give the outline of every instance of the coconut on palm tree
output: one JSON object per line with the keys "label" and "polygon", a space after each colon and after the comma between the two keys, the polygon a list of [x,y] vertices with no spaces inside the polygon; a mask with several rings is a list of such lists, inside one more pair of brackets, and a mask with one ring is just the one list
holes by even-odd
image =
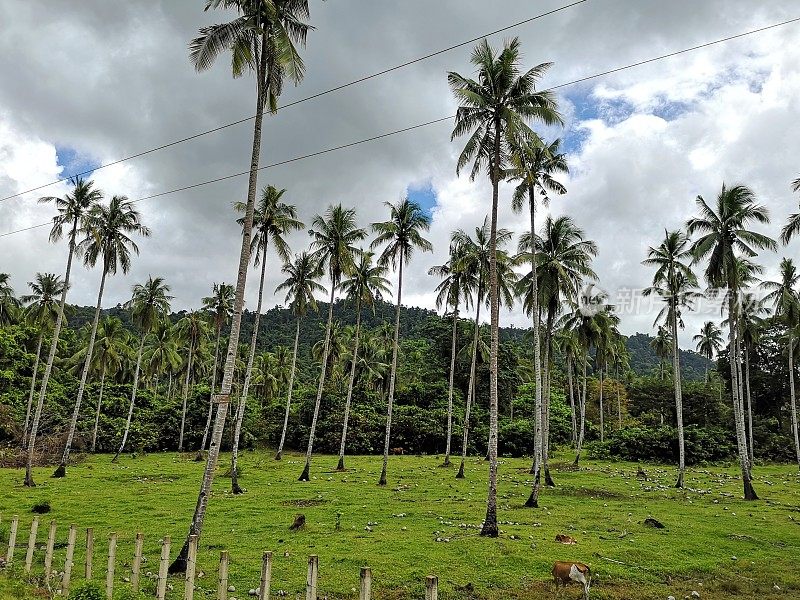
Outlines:
{"label": "coconut on palm tree", "polygon": [[150,230],[141,223],[141,214],[133,207],[133,202],[124,196],[113,196],[108,206],[98,203],[92,206],[85,220],[85,238],[80,244],[78,249],[84,253],[84,263],[90,267],[94,267],[98,260],[102,260],[102,272],[97,301],[84,363],[67,439],[60,463],[52,476],[64,478],[73,441],[76,431],[83,396],[92,362],[93,351],[102,304],[102,300],[107,276],[116,274],[119,268],[124,274],[130,270],[132,254],[138,255],[139,251],[137,244],[130,236],[134,234],[146,237],[150,235]]}
{"label": "coconut on palm tree", "polygon": [[386,244],[379,257],[378,264],[385,266],[391,264],[392,268],[397,270],[398,277],[394,334],[392,344],[392,358],[390,375],[382,469],[378,485],[386,485],[386,480],[397,367],[403,274],[403,269],[417,248],[426,253],[433,250],[433,246],[422,234],[430,229],[430,218],[415,201],[405,197],[395,204],[384,203],[390,210],[390,217],[388,221],[372,223],[372,228],[376,236],[371,245],[372,249]]}
{"label": "coconut on palm tree", "polygon": [[276,288],[276,292],[286,290],[285,300],[296,319],[296,325],[287,392],[287,400],[281,436],[274,460],[281,460],[287,431],[295,378],[301,320],[310,310],[317,311],[317,303],[314,295],[316,292],[325,293],[326,289],[316,280],[324,274],[319,262],[308,253],[304,252],[295,256],[294,262],[285,262],[282,271],[289,277]]}
{"label": "coconut on palm tree", "polygon": [[64,309],[69,285],[73,258],[78,252],[78,237],[90,208],[102,199],[102,193],[98,190],[93,189],[93,182],[74,177],[70,182],[74,190],[62,198],[52,197],[43,197],[39,199],[40,203],[54,202],[58,214],[51,219],[53,223],[49,236],[50,242],[55,243],[62,238],[67,227],[68,256],[56,321],[53,330],[48,357],[43,375],[36,407],[30,429],[24,485],[30,487],[36,486],[32,474],[32,466],[39,423],[56,353],[64,315]]}

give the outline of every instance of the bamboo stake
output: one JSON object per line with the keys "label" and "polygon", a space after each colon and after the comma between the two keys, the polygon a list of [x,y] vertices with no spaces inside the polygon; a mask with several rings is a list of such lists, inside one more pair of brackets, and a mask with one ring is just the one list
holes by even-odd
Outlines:
{"label": "bamboo stake", "polygon": [[272,564],[272,552],[266,550],[263,554],[262,560],[261,581],[259,591],[259,596],[260,600],[269,600],[270,592],[270,587]]}
{"label": "bamboo stake", "polygon": [[371,582],[372,578],[371,569],[368,567],[362,567],[360,575],[360,587],[359,600],[371,600]]}
{"label": "bamboo stake", "polygon": [[19,519],[18,515],[14,515],[12,519],[10,532],[8,545],[8,549],[6,557],[6,564],[11,565],[13,561],[13,557],[16,541]]}
{"label": "bamboo stake", "polygon": [[157,587],[157,600],[165,600],[167,580],[170,546],[171,541],[169,536],[165,536],[162,542],[162,548],[159,567]]}
{"label": "bamboo stake", "polygon": [[426,576],[426,585],[425,600],[438,600],[438,577],[434,576]]}
{"label": "bamboo stake", "polygon": [[134,594],[138,593],[142,558],[143,536],[141,532],[136,533],[134,558],[132,566],[131,584]]}
{"label": "bamboo stake", "polygon": [[306,600],[317,600],[317,589],[318,567],[318,555],[310,555],[308,561],[307,585],[306,590]]}
{"label": "bamboo stake", "polygon": [[71,523],[69,531],[64,569],[64,573],[62,581],[62,597],[66,597],[69,595],[69,591],[73,561],[75,544],[77,532],[76,525]]}
{"label": "bamboo stake", "polygon": [[198,539],[197,535],[191,535],[189,538],[189,543],[185,578],[185,585],[184,600],[193,600],[194,590],[194,585],[196,566],[197,549]]}
{"label": "bamboo stake", "polygon": [[87,581],[92,579],[92,572],[93,550],[93,528],[90,527],[86,529],[86,548],[85,571],[85,578]]}
{"label": "bamboo stake", "polygon": [[49,582],[52,570],[52,563],[57,526],[55,520],[51,520],[49,530],[47,543],[44,563],[45,575],[45,582]]}
{"label": "bamboo stake", "polygon": [[117,540],[117,533],[111,533],[109,543],[109,549],[106,580],[106,594],[108,599],[112,600],[113,598],[114,575]]}
{"label": "bamboo stake", "polygon": [[24,569],[26,573],[30,573],[35,547],[39,522],[38,517],[34,517],[31,527],[25,561],[25,565]]}
{"label": "bamboo stake", "polygon": [[228,590],[228,569],[229,557],[227,551],[222,551],[220,555],[220,561],[218,577],[217,600],[227,600]]}

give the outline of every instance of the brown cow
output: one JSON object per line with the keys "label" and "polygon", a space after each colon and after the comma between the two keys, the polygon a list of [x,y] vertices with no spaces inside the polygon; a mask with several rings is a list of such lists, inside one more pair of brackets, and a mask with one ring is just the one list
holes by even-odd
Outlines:
{"label": "brown cow", "polygon": [[566,586],[573,582],[583,585],[583,594],[584,600],[588,600],[591,580],[591,572],[589,566],[579,562],[555,561],[552,571],[557,591],[560,584]]}
{"label": "brown cow", "polygon": [[404,449],[401,447],[397,448],[392,448],[391,450],[391,454],[396,455],[403,455],[404,453]]}
{"label": "brown cow", "polygon": [[555,537],[555,541],[563,544],[572,545],[576,544],[578,542],[574,538],[568,535],[564,534],[557,534]]}

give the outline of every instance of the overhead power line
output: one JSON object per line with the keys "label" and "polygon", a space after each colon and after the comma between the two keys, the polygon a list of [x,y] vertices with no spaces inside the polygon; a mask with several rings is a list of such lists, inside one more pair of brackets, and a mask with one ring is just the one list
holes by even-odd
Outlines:
{"label": "overhead power line", "polygon": [[[415,64],[494,35],[498,34],[560,12],[589,1],[590,0],[578,0],[571,3],[517,22],[501,28],[430,53],[371,74],[280,106],[277,110],[284,110],[288,108],[359,84],[392,72]],[[172,147],[255,119],[255,115],[251,115],[235,121],[228,123],[133,154],[101,165],[95,168],[72,174],[44,184],[1,198],[0,202],[7,200],[63,182],[75,177],[89,174],[93,172]]]}
{"label": "overhead power line", "polygon": [[[699,45],[621,66],[550,87],[549,90],[555,90],[618,72],[707,47],[800,21],[800,16],[789,20],[719,39]],[[453,119],[456,115],[449,115],[444,117],[377,135],[352,142],[302,155],[259,167],[259,171],[280,166],[386,138],[402,133],[422,128],[431,125]],[[249,174],[248,170],[196,183],[136,199],[135,202],[156,198],[183,191],[200,187]],[[0,234],[0,238],[50,225],[51,221]]]}

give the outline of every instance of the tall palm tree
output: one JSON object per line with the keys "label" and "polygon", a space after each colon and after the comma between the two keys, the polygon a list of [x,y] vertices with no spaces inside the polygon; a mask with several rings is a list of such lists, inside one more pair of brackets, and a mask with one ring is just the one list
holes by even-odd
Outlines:
{"label": "tall palm tree", "polygon": [[[309,253],[303,252],[295,256],[294,262],[286,262],[281,271],[289,276],[276,288],[276,292],[286,290],[286,295],[285,299],[296,319],[296,328],[288,386],[286,407],[283,428],[275,459],[281,460],[287,430],[296,370],[300,326],[302,319],[310,310],[317,311],[317,302],[314,295],[316,292],[325,293],[326,289],[316,280],[323,275],[323,271],[321,263]],[[332,319],[332,310],[329,306],[329,319]]]}
{"label": "tall palm tree", "polygon": [[208,336],[208,325],[201,312],[192,310],[178,322],[176,326],[180,341],[185,346],[187,354],[182,399],[181,423],[178,448],[178,452],[183,452],[184,446],[185,426],[189,386],[193,371],[196,354]]}
{"label": "tall palm tree", "polygon": [[[564,357],[570,405],[571,419],[572,426],[571,437],[573,447],[577,446],[577,418],[575,396],[576,398],[575,370],[580,353],[580,349],[574,332],[564,328],[559,328],[554,335],[554,346],[560,353]],[[578,386],[578,396],[580,392],[580,386]]]}
{"label": "tall palm tree", "polygon": [[[261,265],[256,312],[250,344],[244,383],[237,408],[231,457],[231,484],[233,494],[239,494],[244,492],[238,483],[238,450],[247,397],[250,386],[263,300],[263,288],[265,276],[267,253],[271,241],[280,259],[285,263],[290,257],[290,248],[284,236],[304,228],[304,224],[297,218],[296,207],[285,203],[281,200],[286,191],[269,185],[264,188],[253,217],[253,233],[251,243],[251,253],[254,257],[254,266]],[[236,203],[236,209],[242,213],[246,208],[245,203]],[[239,218],[238,223],[244,226],[244,220]]]}
{"label": "tall palm tree", "polygon": [[317,261],[321,269],[326,271],[331,284],[330,296],[321,363],[321,370],[318,385],[314,411],[309,436],[304,469],[299,478],[300,481],[308,481],[317,420],[327,372],[333,314],[334,294],[341,282],[343,276],[351,273],[354,266],[354,258],[357,251],[355,244],[366,236],[366,231],[356,225],[356,214],[354,209],[346,209],[341,204],[327,208],[325,215],[316,215],[312,223],[313,229],[309,230],[312,240],[311,247],[313,260]]}
{"label": "tall palm tree", "polygon": [[[140,332],[140,340],[137,355],[128,414],[120,446],[112,460],[117,461],[125,446],[129,433],[138,387],[142,358],[146,339],[167,316],[170,311],[170,302],[174,297],[169,295],[170,287],[161,276],[154,279],[151,275],[144,284],[134,284],[131,299],[126,303],[125,307],[130,310],[132,320]],[[173,364],[177,361],[177,345],[172,332],[166,331],[167,343],[163,344],[154,358],[156,362],[164,363],[169,362]]]}
{"label": "tall palm tree", "polygon": [[216,387],[219,361],[219,352],[223,328],[229,321],[233,313],[236,291],[233,285],[222,283],[214,283],[212,287],[212,296],[202,298],[203,308],[211,313],[216,334],[216,338],[208,414],[200,449],[201,451],[205,449],[211,424]]}
{"label": "tall palm tree", "polygon": [[780,264],[780,281],[776,282],[769,281],[762,283],[763,287],[771,292],[764,299],[772,302],[776,316],[782,320],[787,329],[787,347],[789,378],[791,420],[798,467],[800,467],[800,438],[798,434],[798,424],[794,370],[795,341],[792,336],[800,324],[800,296],[797,290],[800,276],[794,263],[791,258],[783,258]]}
{"label": "tall palm tree", "polygon": [[127,356],[131,351],[128,345],[129,335],[122,322],[117,317],[104,317],[98,327],[98,336],[96,342],[97,349],[93,354],[93,360],[96,364],[95,368],[101,372],[100,389],[96,406],[91,448],[91,452],[95,453],[96,449],[100,413],[102,405],[106,375],[114,376],[120,369]]}
{"label": "tall palm tree", "polygon": [[21,307],[22,303],[15,295],[10,283],[10,275],[6,273],[0,273],[0,326],[13,323],[16,318],[17,311]]}
{"label": "tall palm tree", "polygon": [[348,300],[355,303],[356,315],[356,322],[353,341],[348,389],[344,411],[338,464],[336,469],[340,471],[345,470],[344,459],[349,416],[357,366],[360,339],[362,306],[371,309],[374,315],[376,300],[391,295],[388,281],[385,276],[387,271],[386,265],[373,263],[374,252],[362,250],[358,251],[358,257],[349,277],[341,283],[340,287]]}
{"label": "tall palm tree", "polygon": [[[672,336],[668,328],[664,326],[658,326],[656,336],[650,342],[650,346],[659,359],[659,367],[660,379],[664,380],[664,361],[671,356],[673,349],[673,345]],[[663,414],[662,419],[663,422]]]}
{"label": "tall palm tree", "polygon": [[680,355],[678,343],[678,327],[683,325],[681,318],[681,309],[689,304],[692,298],[696,297],[697,280],[691,268],[690,240],[683,231],[665,231],[665,237],[659,246],[649,248],[647,258],[641,264],[655,268],[652,285],[644,291],[645,295],[656,294],[666,303],[666,312],[662,311],[669,325],[672,345],[671,349],[679,452],[679,468],[675,488],[683,488],[685,469],[685,453],[682,394],[680,364]]}
{"label": "tall palm tree", "polygon": [[432,251],[433,246],[422,234],[430,229],[430,218],[415,201],[405,197],[395,204],[387,202],[383,203],[390,209],[390,217],[388,221],[372,223],[372,228],[376,236],[371,245],[373,249],[385,244],[378,261],[381,266],[391,265],[398,273],[395,322],[392,350],[392,360],[391,365],[382,469],[378,485],[386,485],[386,479],[397,366],[403,275],[403,267],[410,259],[416,249],[426,252]]}
{"label": "tall palm tree", "polygon": [[119,268],[124,274],[130,270],[132,253],[138,255],[139,251],[137,244],[130,236],[135,234],[145,237],[150,236],[150,230],[141,223],[141,215],[134,207],[133,202],[124,196],[113,196],[108,205],[97,203],[91,208],[85,219],[86,238],[79,244],[79,251],[84,252],[84,263],[90,267],[94,267],[98,260],[102,260],[102,272],[94,318],[87,347],[86,356],[67,438],[60,463],[53,475],[55,477],[64,477],[77,424],[88,375],[92,362],[93,351],[102,304],[102,300],[107,276],[116,274]]}
{"label": "tall palm tree", "polygon": [[[21,302],[28,305],[25,310],[27,320],[38,329],[37,346],[27,406],[22,443],[23,450],[27,449],[27,441],[36,383],[41,355],[41,351],[45,333],[51,329],[58,318],[59,311],[57,298],[62,294],[64,285],[59,275],[49,273],[37,273],[34,282],[28,283],[32,293],[21,297]],[[4,295],[3,290],[3,274],[0,274],[0,298]]]}
{"label": "tall palm tree", "polygon": [[453,400],[455,367],[459,313],[462,300],[467,304],[471,304],[471,292],[474,282],[465,268],[464,260],[465,248],[454,234],[451,239],[449,258],[445,264],[433,267],[427,271],[429,275],[443,278],[436,289],[437,294],[436,303],[437,309],[452,307],[452,316],[453,322],[451,348],[451,355],[448,394],[447,432],[445,458],[442,466],[450,466],[452,430]]}
{"label": "tall palm tree", "polygon": [[250,260],[250,248],[260,154],[263,113],[266,106],[274,113],[286,76],[297,84],[303,79],[304,65],[295,44],[304,44],[311,26],[306,23],[309,17],[308,0],[273,0],[269,2],[254,0],[207,0],[205,9],[220,8],[237,12],[232,22],[203,27],[190,46],[190,57],[197,70],[209,69],[218,56],[225,51],[231,51],[232,76],[238,77],[248,70],[256,75],[256,109],[247,198],[237,276],[234,310],[222,384],[217,400],[219,405],[209,447],[209,452],[195,510],[184,545],[169,569],[170,573],[185,572],[189,546],[189,536],[201,534],[216,467],[231,394],[248,267]]}
{"label": "tall palm tree", "polygon": [[697,199],[699,215],[689,220],[686,227],[690,236],[698,232],[700,236],[693,244],[692,253],[696,262],[708,259],[704,277],[712,287],[727,289],[732,398],[736,427],[737,442],[745,499],[754,501],[758,498],[753,488],[750,475],[744,424],[743,408],[738,375],[741,359],[738,351],[737,334],[737,324],[739,313],[740,270],[737,263],[737,253],[749,258],[757,255],[757,249],[773,250],[776,246],[775,241],[767,236],[746,228],[752,223],[769,223],[768,209],[756,203],[755,195],[747,186],[737,185],[730,188],[723,184],[716,201],[716,208],[710,207],[700,195]]}
{"label": "tall palm tree", "polygon": [[[722,336],[722,332],[713,321],[707,321],[701,328],[700,333],[691,338],[696,345],[696,351],[710,361],[714,358],[714,357],[722,348],[723,343]],[[708,379],[708,373],[706,370],[706,382]]]}
{"label": "tall palm tree", "polygon": [[470,177],[474,180],[481,171],[487,169],[492,189],[490,249],[492,255],[489,278],[491,326],[490,379],[490,408],[489,481],[487,497],[487,512],[481,534],[493,537],[498,536],[496,491],[497,485],[497,445],[498,399],[497,377],[499,340],[499,298],[497,288],[497,262],[495,258],[499,188],[508,155],[509,141],[532,138],[534,134],[526,124],[525,120],[537,120],[549,125],[561,124],[562,120],[556,109],[555,95],[547,91],[536,91],[535,84],[549,67],[548,63],[541,64],[524,73],[520,73],[520,41],[516,38],[505,43],[501,52],[497,53],[484,38],[473,50],[471,61],[477,71],[477,81],[452,72],[448,73],[448,83],[460,104],[451,140],[466,134],[471,134],[457,162],[457,174],[472,161]]}
{"label": "tall palm tree", "polygon": [[62,198],[52,197],[43,197],[39,199],[40,203],[54,202],[58,214],[54,217],[49,237],[50,242],[55,243],[63,237],[65,227],[69,228],[67,234],[68,254],[62,292],[59,302],[58,314],[54,327],[47,361],[43,375],[36,408],[30,430],[24,485],[30,487],[36,486],[31,473],[38,427],[59,340],[67,294],[69,288],[72,260],[79,250],[77,237],[83,225],[90,208],[102,199],[102,193],[98,190],[93,189],[93,182],[74,177],[70,182],[74,190]]}
{"label": "tall palm tree", "polygon": [[761,333],[764,326],[763,316],[770,312],[764,305],[764,298],[758,298],[752,293],[742,293],[740,333],[744,367],[744,387],[747,406],[747,432],[749,459],[751,469],[754,462],[754,444],[751,391],[750,380],[750,356],[760,341]]}

